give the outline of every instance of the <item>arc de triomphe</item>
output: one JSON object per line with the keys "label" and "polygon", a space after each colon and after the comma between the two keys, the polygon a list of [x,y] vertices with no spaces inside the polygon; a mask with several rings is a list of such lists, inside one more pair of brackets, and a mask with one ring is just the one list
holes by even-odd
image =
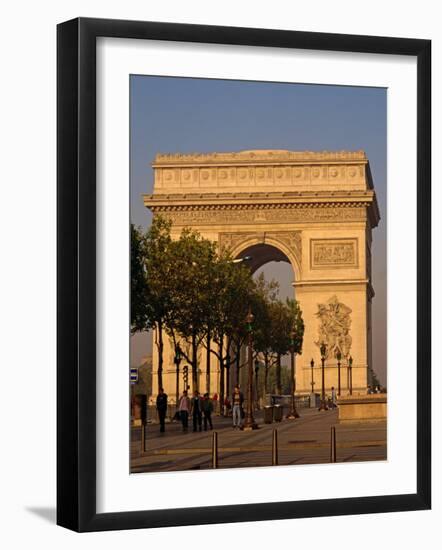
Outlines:
{"label": "arc de triomphe", "polygon": [[[254,271],[269,261],[276,260],[290,262],[294,273],[294,296],[301,304],[305,326],[303,351],[296,361],[297,393],[309,393],[311,389],[311,358],[316,362],[313,371],[316,392],[320,390],[320,357],[318,342],[327,340],[329,353],[325,374],[326,388],[337,387],[337,363],[335,352],[338,348],[342,351],[341,388],[346,392],[348,357],[353,357],[352,379],[354,391],[365,391],[372,360],[371,345],[371,304],[374,293],[371,282],[371,252],[372,230],[379,223],[379,213],[368,160],[363,151],[305,152],[279,150],[255,150],[229,153],[195,154],[158,154],[153,162],[154,174],[153,195],[144,195],[144,204],[155,214],[172,219],[172,236],[177,239],[184,226],[199,230],[201,235],[231,249],[233,257],[252,256],[251,267]],[[165,346],[163,384],[173,403],[175,394],[175,375],[174,354],[171,346]],[[216,365],[212,359],[211,393],[218,391],[219,378]],[[157,359],[153,352],[153,389],[157,387],[155,374]],[[200,371],[205,372],[205,354],[201,352]]]}

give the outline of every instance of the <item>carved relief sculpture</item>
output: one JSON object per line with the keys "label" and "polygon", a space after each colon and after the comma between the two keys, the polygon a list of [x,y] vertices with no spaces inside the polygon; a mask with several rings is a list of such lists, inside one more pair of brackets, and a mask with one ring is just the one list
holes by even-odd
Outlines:
{"label": "carved relief sculpture", "polygon": [[311,240],[311,268],[328,267],[358,267],[357,246],[357,239],[351,239],[345,240],[340,239],[336,240]]}
{"label": "carved relief sculpture", "polygon": [[318,341],[314,343],[319,347],[324,343],[327,347],[326,358],[335,358],[339,350],[344,358],[349,357],[352,340],[350,333],[351,320],[350,315],[352,311],[349,307],[344,304],[334,295],[326,304],[318,304],[318,311],[316,314],[320,322],[318,330]]}

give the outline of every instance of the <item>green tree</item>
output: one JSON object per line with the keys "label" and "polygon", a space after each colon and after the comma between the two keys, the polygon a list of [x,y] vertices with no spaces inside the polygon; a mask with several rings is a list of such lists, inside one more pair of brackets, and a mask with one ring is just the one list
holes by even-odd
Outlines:
{"label": "green tree", "polygon": [[197,232],[184,228],[179,239],[171,242],[170,251],[171,268],[168,278],[167,286],[169,287],[170,299],[170,305],[167,318],[167,328],[174,342],[179,342],[182,354],[191,365],[193,387],[197,389],[199,385],[198,374],[198,349],[207,335],[211,304],[211,286],[214,274],[216,258],[216,244],[203,238]]}
{"label": "green tree", "polygon": [[287,307],[285,305],[282,301],[278,300],[269,304],[270,326],[270,348],[275,357],[276,379],[276,394],[280,395],[282,393],[281,378],[281,357],[287,353],[290,345],[290,332],[291,328],[290,324],[290,320]]}
{"label": "green tree", "polygon": [[[142,291],[131,297],[131,306],[136,311],[141,310],[137,318],[145,322],[144,329],[153,328],[155,336],[155,343],[158,355],[158,389],[163,386],[162,375],[163,371],[164,335],[165,324],[171,305],[172,294],[169,284],[171,271],[173,264],[170,259],[170,250],[172,241],[170,233],[171,222],[159,216],[155,216],[150,227],[142,238],[140,247],[134,250],[140,250],[141,262],[144,273],[145,290],[143,295]],[[142,330],[142,324],[138,324],[136,330]],[[131,278],[138,274],[138,266]],[[134,287],[138,288],[135,280]]]}
{"label": "green tree", "polygon": [[[249,268],[243,264],[234,263],[229,253],[223,250],[218,255],[214,270],[215,275],[212,279],[211,304],[209,322],[211,329],[211,340],[217,344],[216,349],[211,349],[211,353],[217,357],[220,365],[220,403],[224,403],[224,397],[229,394],[232,352],[239,347],[245,336],[244,323],[254,290],[254,282]],[[210,346],[210,341],[207,339],[206,346]]]}
{"label": "green tree", "polygon": [[145,331],[148,325],[147,312],[147,302],[146,285],[147,287],[146,273],[144,267],[144,236],[142,229],[131,224],[131,332]]}
{"label": "green tree", "polygon": [[298,301],[293,299],[286,299],[286,307],[288,308],[288,312],[290,320],[291,332],[294,336],[293,340],[294,346],[294,353],[299,355],[302,354],[302,350],[304,333],[305,328],[301,310],[300,305]]}
{"label": "green tree", "polygon": [[281,368],[281,358],[289,352],[291,347],[292,333],[294,336],[294,353],[298,354],[302,353],[302,348],[304,329],[304,325],[302,317],[302,312],[297,301],[287,299],[285,303],[279,300],[270,303],[269,307],[270,325],[270,348],[275,357],[276,377],[276,393],[280,395],[282,391]]}
{"label": "green tree", "polygon": [[[276,357],[274,356],[272,348],[272,331],[270,310],[271,304],[277,301],[279,293],[279,284],[276,280],[266,281],[263,272],[256,278],[255,285],[255,292],[253,309],[256,314],[253,329],[253,343],[256,358],[262,357],[264,370],[263,377],[263,394],[269,393],[270,389],[269,377],[270,369],[274,366]],[[260,396],[262,391],[259,391]]]}

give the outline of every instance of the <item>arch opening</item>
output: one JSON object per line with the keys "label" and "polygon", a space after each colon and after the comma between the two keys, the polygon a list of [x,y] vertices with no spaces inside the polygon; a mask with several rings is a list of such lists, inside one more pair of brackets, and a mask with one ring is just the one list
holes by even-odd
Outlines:
{"label": "arch opening", "polygon": [[251,258],[248,264],[252,272],[253,273],[266,264],[270,262],[285,262],[290,264],[290,261],[286,254],[279,249],[272,245],[263,243],[259,243],[247,247],[241,251],[242,252],[235,257],[240,258],[250,257]]}
{"label": "arch opening", "polygon": [[[295,277],[295,267],[286,253],[276,246],[268,243],[257,243],[248,245],[235,255],[237,259],[249,257],[247,264],[250,268],[255,279],[263,274],[266,281],[275,281],[279,284],[278,297],[283,303],[288,299],[295,299],[295,294],[293,284]],[[281,377],[283,393],[288,393],[290,385],[289,374],[289,366],[290,360],[288,355],[281,356]],[[245,368],[240,380],[243,385],[247,384]],[[242,351],[242,362],[245,363],[246,359],[246,347]]]}

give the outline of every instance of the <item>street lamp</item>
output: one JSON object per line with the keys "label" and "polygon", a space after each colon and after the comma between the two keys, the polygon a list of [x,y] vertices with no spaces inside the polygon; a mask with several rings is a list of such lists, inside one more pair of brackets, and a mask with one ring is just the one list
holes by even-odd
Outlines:
{"label": "street lamp", "polygon": [[310,364],[311,368],[311,384],[310,382],[312,389],[312,395],[314,392],[314,384],[315,386],[314,377],[314,361],[312,357]]}
{"label": "street lamp", "polygon": [[326,343],[322,343],[320,347],[321,358],[322,366],[322,384],[321,401],[319,411],[328,410],[328,408],[325,397],[325,359],[327,348],[325,344]]}
{"label": "street lamp", "polygon": [[253,260],[251,256],[245,256],[241,258],[237,258],[233,260],[231,260],[231,263],[235,264],[244,262]]}
{"label": "street lamp", "polygon": [[337,360],[338,372],[338,396],[342,395],[341,394],[341,373],[340,369],[341,365],[341,352],[342,351],[338,350],[336,356]]}
{"label": "street lamp", "polygon": [[179,397],[179,371],[180,365],[182,358],[182,353],[179,344],[176,347],[175,352],[175,356],[174,360],[176,367],[176,407],[178,407]]}
{"label": "street lamp", "polygon": [[291,392],[291,409],[288,415],[287,414],[287,418],[292,419],[299,418],[299,414],[296,409],[295,396],[296,386],[295,371],[294,364],[295,342],[296,334],[293,329],[290,334],[290,346],[289,346],[291,365],[291,381],[292,385]]}
{"label": "street lamp", "polygon": [[352,368],[353,360],[352,356],[350,356],[348,362],[349,385],[349,392],[351,396],[352,394]]}
{"label": "street lamp", "polygon": [[246,330],[248,334],[248,376],[247,399],[247,403],[245,419],[243,427],[245,431],[253,430],[258,428],[253,416],[253,356],[252,333],[252,327],[254,316],[249,308],[247,316],[245,320],[246,326]]}
{"label": "street lamp", "polygon": [[315,386],[314,377],[314,361],[312,357],[310,364],[311,368],[311,392],[310,403],[310,407],[312,407],[316,406],[316,397],[314,391],[314,384]]}

